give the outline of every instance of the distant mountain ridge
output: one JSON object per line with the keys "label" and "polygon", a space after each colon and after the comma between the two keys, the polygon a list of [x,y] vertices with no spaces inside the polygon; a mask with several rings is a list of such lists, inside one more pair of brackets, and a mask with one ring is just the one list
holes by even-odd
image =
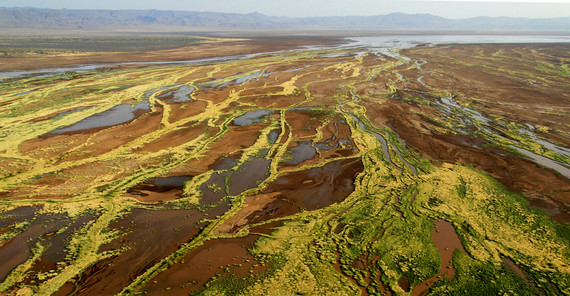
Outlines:
{"label": "distant mountain ridge", "polygon": [[570,17],[546,19],[517,18],[505,17],[479,17],[463,19],[449,19],[427,14],[415,14],[393,13],[385,15],[367,16],[321,17],[310,17],[296,18],[267,16],[259,13],[242,14],[228,13],[182,11],[146,10],[83,10],[24,8],[0,8],[0,28],[79,29],[111,28],[135,26],[153,27],[154,26],[235,29],[363,29],[377,30],[384,29],[419,29],[442,30],[533,30],[570,31]]}

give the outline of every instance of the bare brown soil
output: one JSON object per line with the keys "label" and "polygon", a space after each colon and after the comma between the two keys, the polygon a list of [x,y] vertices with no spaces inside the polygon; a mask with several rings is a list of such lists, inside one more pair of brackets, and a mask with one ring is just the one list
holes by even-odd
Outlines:
{"label": "bare brown soil", "polygon": [[[425,157],[435,162],[449,162],[473,165],[477,169],[487,172],[510,189],[522,193],[533,199],[540,198],[567,208],[570,204],[570,184],[567,179],[558,173],[540,166],[528,160],[523,159],[509,151],[498,147],[483,145],[488,142],[476,134],[466,135],[442,134],[436,130],[436,125],[425,118],[434,118],[438,112],[429,106],[421,105],[414,102],[407,102],[396,100],[392,100],[388,103],[380,105],[370,101],[365,102],[367,109],[367,115],[375,126],[388,126],[402,138],[406,141],[407,145],[419,152]],[[537,123],[543,115],[540,108],[534,107],[521,107],[521,112],[527,114],[525,118],[516,117],[517,119],[526,120]],[[502,108],[503,105],[493,105],[490,109],[500,112],[502,116],[516,116],[517,111]],[[477,97],[493,95],[491,83],[491,88],[480,89],[480,92],[472,94]],[[500,92],[496,101],[505,102],[504,107],[513,95],[505,96]],[[556,219],[560,221],[568,220],[567,213],[561,213]],[[560,105],[563,109],[564,99],[556,96],[560,100],[552,103]],[[495,75],[488,75],[487,80],[495,80]],[[402,96],[414,93],[410,91],[398,94]],[[471,82],[465,81],[456,85],[466,84],[471,86]],[[552,121],[563,122],[560,118],[554,119],[551,114]],[[442,73],[446,78],[451,74]],[[455,73],[454,77],[458,77],[460,73]],[[537,110],[534,113],[528,110]],[[431,84],[439,86],[436,82]]]}
{"label": "bare brown soil", "polygon": [[276,229],[283,224],[282,223],[281,221],[274,221],[272,222],[271,222],[256,226],[250,228],[250,233],[255,234],[270,234]]}
{"label": "bare brown soil", "polygon": [[160,125],[162,115],[160,112],[144,114],[129,124],[125,124],[111,127],[90,137],[89,141],[83,144],[84,146],[80,149],[68,154],[66,158],[60,158],[59,162],[83,159],[87,155],[95,156],[103,154],[125,145],[130,142],[157,129]]}
{"label": "bare brown soil", "polygon": [[181,145],[190,141],[205,133],[213,133],[217,131],[215,128],[208,127],[205,122],[198,123],[192,122],[192,126],[177,129],[160,137],[153,141],[137,149],[137,151],[144,152],[155,152],[170,147],[175,147]]}
{"label": "bare brown soil", "polygon": [[[25,141],[18,147],[20,155],[44,161],[36,167],[60,166],[52,171],[34,176],[33,167],[18,159],[5,158],[1,160],[7,175],[23,170],[29,180],[7,189],[0,196],[7,199],[72,199],[76,196],[103,192],[120,182],[127,184],[117,196],[137,199],[128,201],[145,209],[126,205],[124,214],[105,228],[122,231],[120,237],[101,247],[99,252],[122,250],[83,271],[60,289],[59,294],[102,295],[118,293],[136,278],[200,234],[203,219],[214,219],[224,213],[239,200],[241,208],[214,230],[214,236],[232,234],[257,223],[245,238],[210,239],[148,282],[141,291],[155,295],[177,295],[199,292],[213,276],[242,278],[268,270],[248,252],[260,234],[268,234],[281,225],[281,219],[303,211],[314,211],[344,200],[355,190],[355,180],[365,169],[350,128],[339,113],[331,116],[338,105],[354,99],[351,91],[340,85],[352,75],[359,78],[353,90],[361,100],[343,107],[343,111],[363,111],[375,129],[388,128],[399,136],[411,150],[437,165],[447,162],[472,165],[477,169],[488,173],[510,189],[524,193],[533,206],[544,208],[557,221],[570,222],[570,184],[565,177],[492,143],[476,133],[475,126],[468,126],[466,135],[447,130],[436,120],[447,116],[434,107],[438,98],[432,89],[449,91],[460,102],[493,117],[545,126],[549,132],[537,131],[538,135],[562,146],[570,146],[570,129],[566,123],[570,89],[567,82],[532,62],[523,62],[534,57],[520,52],[513,46],[480,46],[408,49],[404,55],[431,60],[420,70],[406,65],[396,68],[406,79],[397,83],[397,72],[382,72],[366,81],[370,68],[358,73],[354,57],[323,58],[319,57],[252,69],[231,63],[222,67],[206,67],[178,80],[200,86],[192,95],[196,100],[180,103],[168,102],[166,97],[153,107],[156,112],[140,111],[133,120],[119,125],[58,134],[52,133]],[[271,38],[210,44],[142,53],[99,53],[64,57],[13,58],[7,63],[0,62],[0,69],[26,69],[79,64],[131,61],[179,60],[289,49],[310,43],[305,38]],[[66,233],[55,233],[64,222],[57,220],[42,224],[34,223],[20,234],[0,245],[0,279],[31,256],[31,250],[38,237],[51,244],[26,275],[25,283],[31,283],[37,274],[56,269],[64,256],[65,239],[85,221],[77,219]],[[438,221],[432,236],[442,258],[441,273],[413,288],[406,277],[398,282],[403,289],[422,296],[436,280],[455,276],[450,257],[456,248],[464,251],[452,225],[445,221]],[[187,200],[181,200],[184,182],[162,186],[156,179],[174,177],[192,178],[213,170],[212,175],[194,191],[201,197],[198,207],[192,203],[189,209],[170,209],[170,205],[185,208]],[[276,158],[280,151],[250,149],[269,125],[277,133],[285,132],[278,144],[287,144],[285,158]],[[270,76],[222,87],[208,86],[208,82],[262,69]],[[241,126],[226,121],[236,114],[261,108],[274,111],[257,123]],[[346,264],[367,272],[364,280],[368,283],[381,280],[367,273],[375,267],[365,255]],[[529,67],[518,66],[508,73],[508,62],[497,67],[492,57],[498,50]],[[23,222],[23,217],[0,219],[0,234],[9,232],[16,221]],[[357,67],[371,67],[390,59],[367,55]],[[269,176],[270,163],[278,160],[277,178],[267,184],[261,182]],[[163,177],[132,181],[135,173],[149,172],[153,178],[156,171]],[[110,154],[152,133],[157,135],[106,158]],[[297,162],[290,159],[304,144],[309,151]],[[545,54],[558,54],[567,49],[553,46],[548,49],[535,48]],[[396,206],[401,200],[395,199],[394,219],[405,218],[406,212]],[[273,93],[283,91],[289,81],[296,87],[291,94]],[[152,68],[147,72],[158,78],[169,75]],[[318,107],[311,110],[292,109],[276,110],[300,103],[294,107]],[[506,127],[491,123],[505,137],[509,137]],[[46,120],[58,114],[53,113],[28,122]],[[389,82],[400,89],[390,94]],[[205,112],[207,106],[208,116],[190,118]],[[278,127],[283,113],[286,124]],[[333,265],[341,273],[341,262]],[[173,167],[171,159],[181,160]],[[423,97],[423,102],[409,98]],[[30,106],[41,106],[34,100]],[[197,146],[205,148],[194,153]],[[225,104],[229,97],[236,100]]]}
{"label": "bare brown soil", "polygon": [[[154,179],[147,180],[127,190],[133,197],[142,202],[163,202],[173,200],[181,197],[183,188],[184,182],[192,178],[190,176],[169,176],[171,177],[152,178]],[[165,182],[160,180],[168,180]],[[170,180],[175,179],[172,181],[167,181]]]}
{"label": "bare brown soil", "polygon": [[284,50],[297,48],[304,45],[327,44],[338,42],[338,40],[333,39],[321,38],[320,42],[309,38],[290,36],[288,37],[284,36],[279,38],[266,38],[262,37],[236,41],[231,39],[225,42],[205,43],[193,46],[171,49],[160,50],[144,52],[101,52],[67,55],[54,56],[18,57],[0,57],[0,72],[32,70],[87,64],[106,64],[126,62],[178,61],[225,56],[239,55]]}
{"label": "bare brown soil", "polygon": [[[570,99],[570,86],[563,74],[553,75],[556,70],[541,62],[547,62],[560,66],[562,61],[548,56],[548,51],[564,57],[568,47],[564,45],[526,45],[524,50],[520,50],[520,45],[478,45],[474,46],[458,45],[436,49],[422,48],[404,50],[404,53],[420,59],[430,59],[423,67],[428,71],[438,74],[425,77],[425,83],[436,88],[452,90],[460,99],[468,97],[494,117],[500,116],[535,125],[547,125],[556,135],[556,131],[570,132],[570,128],[565,123],[565,114],[570,111],[567,103]],[[567,137],[556,137],[557,141],[569,147],[570,141]],[[511,59],[493,59],[492,55],[498,53]],[[537,51],[541,56],[532,55],[531,49]],[[553,136],[549,133],[542,135],[548,138]],[[552,112],[548,110],[559,110],[562,112]],[[514,74],[518,72],[526,75]]]}
{"label": "bare brown soil", "polygon": [[343,200],[354,190],[354,179],[363,169],[361,161],[348,159],[332,162],[321,167],[297,172],[287,173],[280,176],[265,189],[262,194],[246,197],[246,206],[216,229],[217,232],[227,232],[234,233],[247,224],[253,224],[268,220],[293,214],[303,209],[310,210],[315,210]]}
{"label": "bare brown soil", "polygon": [[286,113],[285,118],[291,127],[293,135],[292,139],[296,140],[300,139],[301,140],[315,136],[316,131],[315,127],[319,124],[316,121],[320,118],[312,116],[309,113],[300,111],[290,111]]}
{"label": "bare brown soil", "polygon": [[278,203],[280,201],[275,198],[281,194],[278,192],[274,192],[272,193],[268,193],[251,196],[246,197],[245,202],[246,206],[240,210],[237,214],[231,217],[227,220],[215,230],[216,232],[223,233],[237,232],[240,228],[250,223],[248,217],[257,212],[261,212],[265,208],[274,203]]}
{"label": "bare brown soil", "polygon": [[176,264],[156,277],[143,288],[143,291],[151,295],[187,295],[193,292],[203,289],[206,282],[215,275],[222,272],[226,267],[225,277],[230,275],[240,278],[244,278],[251,274],[257,274],[265,271],[267,267],[259,263],[246,249],[251,248],[258,236],[254,235],[250,235],[242,238],[219,239],[211,240],[206,242]]}
{"label": "bare brown soil", "polygon": [[[21,152],[34,157],[50,159],[63,154],[67,151],[83,144],[91,136],[87,134],[74,134],[72,135],[59,135],[45,139],[41,138],[36,138],[23,142],[19,147]],[[45,149],[45,147],[49,147],[49,149]]]}
{"label": "bare brown soil", "polygon": [[[550,170],[516,156],[509,151],[497,148],[487,148],[481,149],[473,148],[471,143],[483,140],[471,136],[435,135],[423,134],[410,122],[410,118],[406,119],[389,118],[390,124],[399,135],[406,140],[408,145],[422,152],[423,156],[437,161],[456,162],[463,164],[471,164],[477,169],[487,172],[512,190],[523,192],[530,196],[549,194],[556,190],[565,191],[570,190],[570,185],[564,177]],[[558,200],[566,206],[570,205],[570,195],[568,196],[558,196]],[[399,116],[391,111],[386,116]]]}
{"label": "bare brown soil", "polygon": [[197,115],[203,112],[207,106],[207,102],[201,101],[193,101],[185,103],[172,104],[170,117],[169,118],[169,122],[175,122],[179,120]]}
{"label": "bare brown soil", "polygon": [[[344,200],[354,189],[354,180],[359,173],[363,170],[362,162],[358,159],[348,159],[331,162],[321,167],[298,172],[284,174],[272,183],[271,183],[265,192],[280,192],[282,196],[281,198],[301,208],[308,210],[313,210]],[[294,184],[300,184],[295,188],[290,187]]]}
{"label": "bare brown soil", "polygon": [[142,273],[150,266],[156,263],[174,251],[178,249],[179,245],[188,241],[199,233],[197,222],[205,216],[196,210],[175,210],[153,211],[141,209],[133,209],[131,213],[111,225],[111,229],[118,229],[126,232],[123,236],[100,249],[100,252],[119,249],[128,246],[128,248],[115,257],[99,262],[82,274],[80,278],[72,280],[76,287],[75,293],[86,295],[108,295],[118,293],[136,277]]}

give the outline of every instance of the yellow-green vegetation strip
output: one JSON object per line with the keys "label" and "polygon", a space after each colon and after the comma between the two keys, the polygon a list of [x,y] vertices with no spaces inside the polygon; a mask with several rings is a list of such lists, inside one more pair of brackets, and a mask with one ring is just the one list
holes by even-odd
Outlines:
{"label": "yellow-green vegetation strip", "polygon": [[[72,218],[88,211],[101,212],[99,216],[71,236],[65,266],[34,286],[20,285],[30,268],[46,248],[39,241],[32,251],[33,256],[16,268],[0,286],[0,293],[15,289],[19,295],[49,295],[99,261],[120,254],[124,249],[99,253],[99,247],[120,237],[121,233],[109,229],[109,225],[134,208],[162,210],[171,207],[203,209],[198,188],[216,172],[209,170],[185,183],[182,198],[159,205],[143,204],[124,194],[126,190],[149,178],[163,176],[186,163],[210,153],[211,144],[221,139],[231,129],[233,120],[248,111],[259,109],[254,103],[244,103],[247,82],[232,88],[227,97],[217,104],[194,94],[213,85],[212,81],[221,84],[258,73],[259,80],[270,66],[304,62],[325,63],[320,70],[310,68],[283,81],[269,78],[261,90],[279,87],[267,97],[305,94],[305,100],[280,108],[270,108],[277,116],[269,118],[252,147],[238,149],[243,153],[233,169],[237,169],[265,149],[271,161],[267,177],[255,187],[234,196],[225,197],[232,207],[225,214],[209,219],[199,235],[146,270],[121,291],[121,296],[140,293],[147,282],[211,239],[247,236],[252,225],[245,226],[237,234],[217,233],[216,229],[245,206],[246,197],[259,193],[280,176],[323,166],[334,161],[351,159],[363,162],[364,170],[354,181],[355,190],[343,201],[315,211],[306,211],[256,224],[282,222],[275,232],[261,237],[250,252],[258,258],[269,259],[271,271],[240,287],[225,283],[223,278],[212,280],[203,295],[231,294],[252,295],[284,294],[341,295],[359,295],[362,287],[372,294],[387,289],[398,295],[406,295],[398,282],[403,276],[409,280],[412,287],[438,274],[441,260],[430,235],[434,220],[443,218],[452,223],[467,253],[455,254],[453,261],[457,280],[440,280],[432,290],[453,295],[502,290],[507,293],[529,286],[505,271],[501,259],[507,256],[528,273],[533,283],[548,294],[570,294],[569,237],[567,228],[550,221],[543,213],[529,209],[522,196],[510,192],[489,176],[470,167],[446,163],[438,168],[413,151],[406,149],[392,130],[375,128],[366,116],[366,108],[355,96],[355,86],[379,75],[389,75],[388,89],[359,99],[378,103],[398,91],[404,79],[397,75],[399,66],[415,67],[414,61],[379,59],[379,64],[371,67],[364,66],[362,57],[335,62],[318,55],[338,52],[334,50],[290,52],[212,65],[168,66],[79,74],[67,81],[67,76],[21,79],[0,88],[0,102],[16,101],[0,107],[1,128],[0,157],[7,159],[16,159],[29,166],[0,180],[0,193],[25,185],[38,191],[50,189],[30,184],[37,178],[83,165],[105,164],[121,171],[100,176],[82,192],[67,200],[1,200],[0,207],[5,211],[24,206],[42,206],[42,213],[66,213]],[[66,155],[47,159],[30,157],[19,151],[22,144],[60,127],[67,126],[131,100],[148,100],[152,113],[162,108],[161,124],[159,128],[104,154],[66,161],[65,157],[84,150],[104,129],[91,135],[86,142],[66,151]],[[312,137],[313,143],[323,140],[323,129],[335,118],[343,118],[350,128],[351,138],[358,152],[354,155],[327,159],[315,164],[286,168],[280,166],[286,159],[295,132],[285,116],[290,109],[315,100],[309,86],[321,82],[337,82],[339,86],[331,97],[331,106],[319,107],[325,116]],[[205,75],[182,83],[196,88],[191,99],[206,101],[206,107],[200,114],[175,121],[171,119],[172,107],[152,94],[144,99],[143,94],[166,87],[170,90],[183,78],[198,73]],[[184,143],[155,152],[133,152],[169,133],[202,123],[219,130],[214,133],[201,135]],[[506,129],[529,150],[540,152],[536,142],[514,132],[520,126],[514,123]],[[385,158],[381,144],[372,134],[361,128],[355,117],[367,128],[387,138],[392,164]],[[455,133],[456,117],[431,118],[441,124],[440,132]],[[35,122],[30,120],[89,106],[75,113]],[[19,224],[0,238],[3,242],[26,228],[27,224]],[[470,282],[482,269],[490,280],[475,286]],[[546,77],[561,72],[551,65],[540,64]],[[372,268],[357,268],[353,263],[362,258],[372,263]],[[268,134],[277,129],[282,130],[274,144],[269,143]],[[429,88],[431,95],[451,96],[450,91]],[[406,162],[422,169],[417,176],[411,173]],[[334,71],[338,77],[322,78],[319,72]],[[138,166],[135,170],[123,166],[126,161],[135,161]],[[483,59],[499,59],[503,53],[499,51]],[[509,75],[525,75],[505,69],[498,70]],[[542,76],[535,78],[544,82],[551,81]],[[313,78],[310,82],[300,83],[307,77]]]}

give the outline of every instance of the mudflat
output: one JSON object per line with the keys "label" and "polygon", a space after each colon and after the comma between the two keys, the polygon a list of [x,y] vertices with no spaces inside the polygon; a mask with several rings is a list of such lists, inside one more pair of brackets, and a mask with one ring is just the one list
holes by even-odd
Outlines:
{"label": "mudflat", "polygon": [[569,231],[570,181],[570,127],[567,123],[570,97],[568,44],[437,44],[405,46],[395,43],[366,43],[329,37],[285,36],[271,37],[253,36],[228,40],[199,38],[190,46],[110,52],[49,52],[40,54],[18,51],[19,56],[0,57],[0,72],[43,70],[31,73],[2,73],[0,84],[0,253],[0,293],[82,295],[149,293],[157,295],[187,293],[241,295],[298,294],[324,295],[383,294],[387,295],[496,294],[514,291],[522,295],[561,294],[570,289]]}

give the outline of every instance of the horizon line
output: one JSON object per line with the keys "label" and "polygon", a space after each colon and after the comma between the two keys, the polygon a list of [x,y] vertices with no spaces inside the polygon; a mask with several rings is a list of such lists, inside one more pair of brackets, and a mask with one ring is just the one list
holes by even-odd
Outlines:
{"label": "horizon line", "polygon": [[[21,7],[10,7],[0,6],[0,9],[27,9],[50,10],[64,10],[87,11],[164,11],[187,12],[208,13],[244,15],[257,14],[268,17],[288,18],[292,19],[315,18],[355,17],[368,17],[385,16],[394,14],[413,15],[427,15],[452,20],[470,19],[483,17],[492,18],[530,19],[553,19],[570,18],[570,15],[558,17],[524,17],[502,16],[496,16],[480,15],[471,17],[455,18],[449,18],[444,16],[427,13],[416,13],[392,12],[384,14],[366,15],[337,15],[315,16],[303,16],[297,17],[273,15],[266,14],[255,11],[246,13],[234,12],[226,12],[190,10],[162,9],[104,9],[82,8],[47,8],[27,6]],[[411,2],[417,1],[420,2],[474,2],[480,0],[407,0]],[[489,2],[492,0],[487,0],[484,2]]]}

